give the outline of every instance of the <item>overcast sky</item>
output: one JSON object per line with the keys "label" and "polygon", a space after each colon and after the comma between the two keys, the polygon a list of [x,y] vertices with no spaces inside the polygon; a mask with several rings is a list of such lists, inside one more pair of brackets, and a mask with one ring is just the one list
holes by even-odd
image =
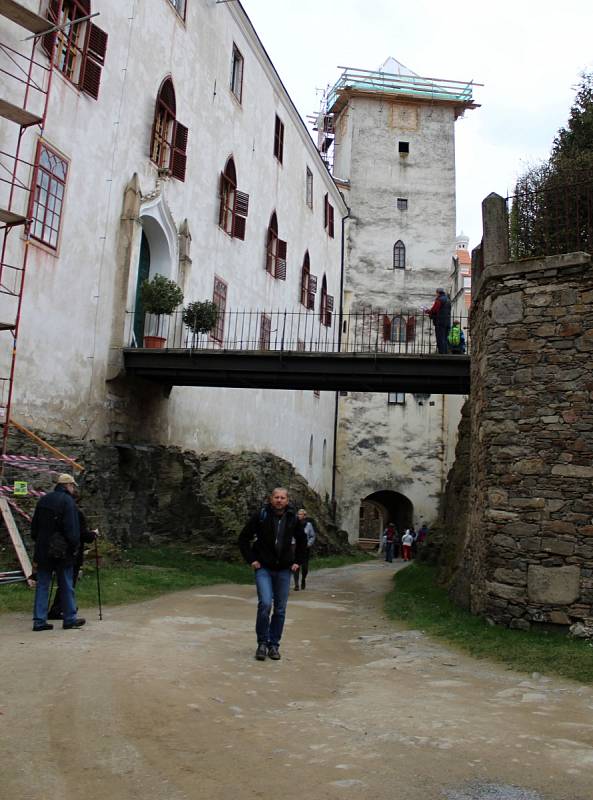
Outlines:
{"label": "overcast sky", "polygon": [[511,194],[516,176],[529,164],[547,157],[556,131],[566,123],[581,71],[593,68],[593,2],[589,0],[501,0],[495,3],[461,0],[321,0],[241,0],[298,110],[304,116],[319,109],[319,91],[339,77],[338,65],[374,70],[390,55],[422,76],[459,80],[473,80],[486,85],[475,89],[475,99],[482,107],[466,113],[456,124],[457,162],[457,230],[469,234],[471,248],[477,244],[481,236],[480,201],[493,190],[504,196]]}

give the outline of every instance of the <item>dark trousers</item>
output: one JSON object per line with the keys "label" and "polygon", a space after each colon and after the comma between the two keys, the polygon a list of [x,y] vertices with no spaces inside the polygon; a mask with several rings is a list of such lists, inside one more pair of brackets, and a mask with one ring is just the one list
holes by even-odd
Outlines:
{"label": "dark trousers", "polygon": [[437,348],[439,354],[448,354],[448,340],[447,342],[450,326],[446,324],[435,323],[435,329]]}
{"label": "dark trousers", "polygon": [[299,585],[299,574],[301,579],[301,586],[304,587],[306,579],[309,569],[309,548],[306,548],[306,554],[305,559],[299,570],[293,573],[294,579],[294,585],[297,589]]}

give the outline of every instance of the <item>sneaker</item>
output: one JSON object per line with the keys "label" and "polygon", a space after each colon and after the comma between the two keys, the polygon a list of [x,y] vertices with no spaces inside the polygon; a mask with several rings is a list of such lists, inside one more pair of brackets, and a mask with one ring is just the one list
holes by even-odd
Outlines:
{"label": "sneaker", "polygon": [[262,643],[258,645],[255,656],[256,659],[261,661],[265,660],[268,653],[267,645]]}
{"label": "sneaker", "polygon": [[42,624],[38,624],[34,625],[32,631],[37,632],[49,630],[53,630],[54,626],[51,624],[46,623]]}
{"label": "sneaker", "polygon": [[281,660],[281,655],[279,649],[277,645],[268,645],[268,657],[273,660]]}
{"label": "sneaker", "polygon": [[86,621],[84,618],[79,618],[70,623],[64,623],[62,627],[66,630],[67,629],[78,629],[85,625]]}

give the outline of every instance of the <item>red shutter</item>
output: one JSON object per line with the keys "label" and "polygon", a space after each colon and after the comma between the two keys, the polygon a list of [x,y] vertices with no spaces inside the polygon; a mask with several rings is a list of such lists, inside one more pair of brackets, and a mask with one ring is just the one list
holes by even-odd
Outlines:
{"label": "red shutter", "polygon": [[248,215],[249,205],[249,195],[245,193],[235,190],[233,216],[233,237],[243,240],[245,239],[246,225],[246,219]]}
{"label": "red shutter", "polygon": [[282,280],[286,280],[286,263],[287,245],[286,241],[278,240],[277,245],[277,250],[275,270],[275,278]]}
{"label": "red shutter", "polygon": [[329,327],[332,322],[332,313],[334,306],[334,297],[327,294],[326,299],[326,307],[324,324]]}
{"label": "red shutter", "polygon": [[391,318],[387,315],[383,315],[383,338],[386,342],[391,340]]}
{"label": "red shutter", "polygon": [[307,295],[307,302],[306,306],[308,310],[313,310],[315,305],[315,293],[310,291],[309,291]]}
{"label": "red shutter", "polygon": [[104,66],[108,35],[98,27],[89,22],[87,28],[87,33],[81,70],[80,85],[81,91],[98,100],[102,68]]}
{"label": "red shutter", "polygon": [[171,175],[181,181],[185,180],[187,156],[186,154],[188,137],[188,129],[177,121],[174,124],[174,128],[172,140],[173,144],[171,159]]}
{"label": "red shutter", "polygon": [[328,201],[328,233],[330,237],[334,238],[334,208]]}
{"label": "red shutter", "polygon": [[406,322],[406,342],[412,342],[415,340],[416,330],[416,320],[414,316],[409,316]]}
{"label": "red shutter", "polygon": [[225,203],[225,188],[226,178],[224,173],[221,173],[219,183],[219,195],[220,199],[219,216],[219,220],[218,224],[220,227],[224,227]]}
{"label": "red shutter", "polygon": [[309,292],[315,295],[317,288],[318,280],[317,276],[309,274],[309,284],[308,286]]}
{"label": "red shutter", "polygon": [[328,221],[329,215],[328,210],[329,204],[328,199],[328,195],[326,194],[324,198],[324,228],[328,228]]}
{"label": "red shutter", "polygon": [[[52,60],[57,35],[56,30],[41,37],[41,47]],[[46,16],[53,24],[57,24],[58,20],[59,0],[50,0]]]}

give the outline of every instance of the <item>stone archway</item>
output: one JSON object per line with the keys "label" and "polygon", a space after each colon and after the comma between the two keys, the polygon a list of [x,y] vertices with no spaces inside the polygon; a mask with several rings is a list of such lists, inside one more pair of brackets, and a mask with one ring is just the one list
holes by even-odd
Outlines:
{"label": "stone archway", "polygon": [[362,500],[360,507],[360,520],[359,537],[364,538],[379,539],[384,528],[390,521],[394,523],[398,531],[402,532],[413,524],[414,507],[412,503],[406,496],[392,490],[382,490],[373,493]]}

